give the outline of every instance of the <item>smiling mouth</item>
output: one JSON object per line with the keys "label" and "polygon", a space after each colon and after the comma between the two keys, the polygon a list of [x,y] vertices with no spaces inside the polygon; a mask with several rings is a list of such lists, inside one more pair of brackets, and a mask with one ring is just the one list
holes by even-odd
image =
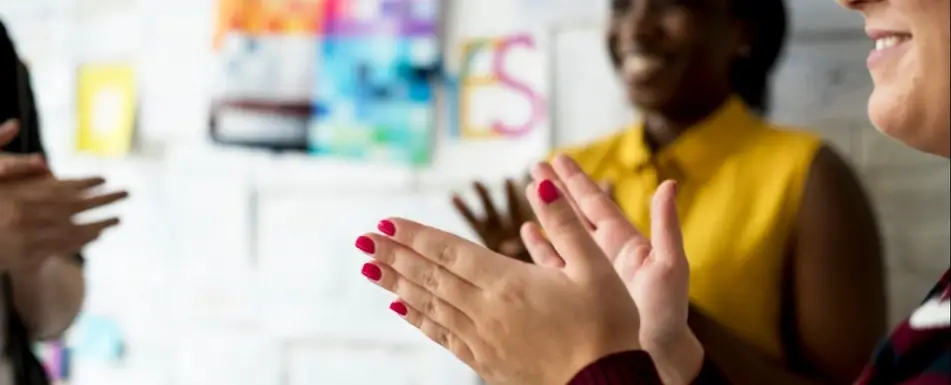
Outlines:
{"label": "smiling mouth", "polygon": [[878,51],[886,50],[887,49],[898,46],[910,40],[912,36],[908,35],[896,34],[882,37],[875,39],[875,50]]}
{"label": "smiling mouth", "polygon": [[622,71],[624,78],[630,81],[646,81],[663,68],[665,62],[661,57],[634,54],[624,56],[622,64]]}

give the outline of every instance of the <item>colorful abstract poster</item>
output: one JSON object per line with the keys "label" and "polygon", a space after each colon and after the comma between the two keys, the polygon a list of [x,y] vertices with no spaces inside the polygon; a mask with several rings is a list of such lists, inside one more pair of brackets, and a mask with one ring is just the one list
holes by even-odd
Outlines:
{"label": "colorful abstract poster", "polygon": [[230,33],[239,33],[251,36],[260,36],[270,34],[297,35],[316,35],[322,27],[322,10],[324,6],[324,0],[219,0],[215,38],[215,47],[220,48],[226,35]]}
{"label": "colorful abstract poster", "polygon": [[452,137],[462,139],[517,138],[525,136],[547,126],[547,103],[544,90],[546,81],[544,77],[545,55],[532,36],[525,34],[498,38],[476,39],[463,43],[463,59],[458,81],[458,94],[453,102],[458,104],[458,123],[453,125]]}
{"label": "colorful abstract poster", "polygon": [[314,154],[387,161],[418,165],[427,163],[430,159],[434,116],[434,92],[431,81],[440,63],[439,23],[438,0],[326,0],[323,34],[320,43],[314,102],[315,115],[310,128],[309,145]]}
{"label": "colorful abstract poster", "polygon": [[323,19],[325,0],[218,0],[217,24],[214,43],[215,55],[214,102],[212,106],[210,132],[213,139],[221,143],[296,150],[306,149],[308,123],[312,113],[312,100],[317,63],[315,59],[320,34],[324,24]]}

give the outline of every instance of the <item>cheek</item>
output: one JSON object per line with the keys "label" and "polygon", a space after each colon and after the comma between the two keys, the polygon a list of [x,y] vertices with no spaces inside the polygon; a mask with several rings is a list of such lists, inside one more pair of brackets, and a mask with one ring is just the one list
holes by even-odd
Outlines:
{"label": "cheek", "polygon": [[947,141],[949,120],[949,90],[951,86],[951,58],[949,54],[949,4],[948,0],[902,0],[890,2],[893,9],[914,27],[912,49],[891,72],[880,73],[869,102],[869,115],[873,124],[886,134],[913,147],[933,153],[939,153],[946,150],[941,148]]}
{"label": "cheek", "polygon": [[887,135],[918,149],[934,153],[935,142],[947,136],[949,120],[949,86],[950,80],[948,51],[927,42],[922,39],[914,52],[890,81],[877,85],[869,100],[869,115],[873,124]]}
{"label": "cheek", "polygon": [[922,65],[921,48],[920,42],[916,42],[914,49],[905,56],[894,70],[876,79],[876,84],[869,101],[869,115],[873,124],[882,131],[890,136],[903,141],[910,140],[909,136],[914,133],[908,131],[917,126],[918,122],[912,121],[924,114],[929,106],[921,101],[927,100],[928,90],[921,80],[922,74],[928,71],[927,65]]}

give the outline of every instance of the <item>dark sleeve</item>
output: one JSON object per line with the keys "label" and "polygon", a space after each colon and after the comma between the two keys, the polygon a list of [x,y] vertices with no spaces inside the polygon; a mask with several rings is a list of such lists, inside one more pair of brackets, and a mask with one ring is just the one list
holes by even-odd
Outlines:
{"label": "dark sleeve", "polygon": [[2,22],[0,22],[0,123],[9,119],[18,119],[21,124],[21,132],[11,143],[1,150],[17,153],[36,153],[45,154],[39,131],[39,118],[28,69],[20,59],[16,51],[15,46]]}
{"label": "dark sleeve", "polygon": [[[653,361],[646,351],[629,351],[605,357],[585,368],[573,378],[568,385],[663,385]],[[702,369],[693,385],[727,385],[731,384],[719,369],[709,360],[705,360]]]}
{"label": "dark sleeve", "polygon": [[0,21],[0,122],[15,118],[19,118],[21,111],[19,104],[17,88],[18,78],[18,58],[15,49],[4,25]]}
{"label": "dark sleeve", "polygon": [[22,61],[17,60],[18,65],[21,107],[22,112],[21,116],[22,132],[19,139],[24,140],[22,147],[26,153],[36,153],[46,155],[40,133],[40,123],[29,71]]}

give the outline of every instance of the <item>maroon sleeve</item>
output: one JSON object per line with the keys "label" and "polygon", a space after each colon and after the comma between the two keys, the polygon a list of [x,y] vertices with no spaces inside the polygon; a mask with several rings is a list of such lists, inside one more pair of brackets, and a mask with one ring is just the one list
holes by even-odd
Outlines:
{"label": "maroon sleeve", "polygon": [[663,385],[651,358],[645,351],[628,351],[607,356],[590,365],[577,374],[568,385]]}
{"label": "maroon sleeve", "polygon": [[[568,385],[663,385],[658,373],[650,356],[644,351],[629,351],[608,356],[601,359],[585,368],[574,377]],[[729,385],[730,383],[718,368],[709,360],[705,360],[702,369],[693,385]]]}

